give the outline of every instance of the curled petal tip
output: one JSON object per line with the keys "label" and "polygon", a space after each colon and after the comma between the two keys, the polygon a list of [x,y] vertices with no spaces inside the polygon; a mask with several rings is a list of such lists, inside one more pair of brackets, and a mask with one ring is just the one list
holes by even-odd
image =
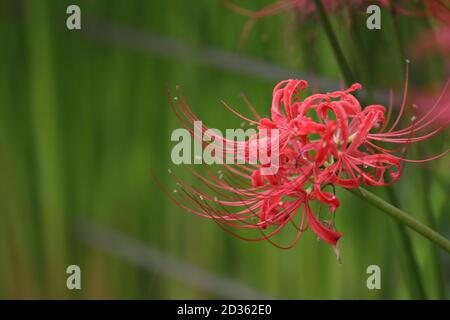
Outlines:
{"label": "curled petal tip", "polygon": [[362,88],[362,85],[359,83],[354,83],[349,89],[349,91],[354,91],[358,90]]}

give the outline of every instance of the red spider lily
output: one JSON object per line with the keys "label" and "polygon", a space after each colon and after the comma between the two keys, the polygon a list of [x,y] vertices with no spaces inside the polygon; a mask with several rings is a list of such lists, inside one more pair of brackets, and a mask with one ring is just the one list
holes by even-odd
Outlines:
{"label": "red spider lily", "polygon": [[[408,144],[422,141],[431,137],[443,130],[448,123],[442,123],[436,128],[432,127],[448,108],[448,104],[443,108],[438,107],[448,88],[447,84],[437,102],[424,114],[417,121],[414,116],[412,124],[402,129],[397,129],[405,110],[408,85],[406,81],[403,101],[398,116],[390,128],[386,130],[392,110],[391,104],[386,118],[386,107],[379,105],[370,105],[362,109],[358,101],[350,92],[360,88],[360,84],[354,84],[349,90],[323,94],[316,94],[309,97],[298,105],[298,114],[295,121],[299,121],[307,112],[313,110],[319,120],[317,123],[322,123],[324,132],[319,138],[303,145],[304,150],[315,150],[315,157],[311,160],[315,162],[314,173],[314,189],[319,199],[332,205],[332,209],[336,207],[337,201],[334,197],[328,198],[321,195],[321,186],[329,183],[346,188],[353,188],[359,186],[362,180],[365,184],[373,186],[387,186],[399,180],[401,173],[401,162],[427,162],[445,155],[449,150],[439,155],[426,159],[412,160],[405,157]],[[387,143],[393,145],[393,149],[383,148],[379,143]],[[385,180],[388,173],[389,181]],[[424,130],[429,132],[421,134]]]}
{"label": "red spider lily", "polygon": [[[318,237],[335,246],[341,236],[329,221],[323,221],[312,211],[310,203],[314,201],[327,207],[332,215],[340,203],[335,194],[324,190],[328,185],[354,189],[363,183],[374,186],[386,186],[398,180],[401,174],[401,163],[406,162],[424,162],[433,160],[446,154],[449,150],[435,157],[419,160],[410,160],[405,156],[408,144],[425,140],[441,131],[445,126],[433,128],[435,121],[443,111],[437,108],[439,101],[426,113],[403,129],[397,129],[404,113],[408,86],[406,81],[404,96],[400,111],[393,124],[387,130],[392,108],[392,103],[386,116],[386,107],[379,105],[370,105],[363,108],[352,93],[361,88],[361,84],[354,84],[349,89],[322,94],[314,94],[302,100],[299,96],[308,85],[305,80],[284,80],[274,88],[271,110],[271,119],[261,118],[250,105],[250,109],[257,120],[248,119],[224,103],[227,108],[242,119],[258,126],[258,132],[247,141],[232,141],[210,132],[205,125],[197,128],[202,133],[227,145],[233,145],[234,150],[244,150],[245,160],[254,146],[252,142],[254,138],[264,136],[265,142],[272,140],[274,135],[260,133],[265,130],[278,130],[278,171],[269,173],[264,171],[266,164],[224,164],[222,170],[216,174],[209,170],[205,176],[191,168],[193,173],[208,190],[203,192],[200,188],[189,185],[175,175],[179,189],[174,193],[165,192],[177,205],[190,212],[214,220],[227,231],[236,234],[227,227],[260,231],[262,235],[254,239],[235,234],[240,238],[252,241],[266,239],[273,243],[270,238],[289,225],[296,229],[296,238],[286,248],[294,246],[308,225]],[[191,128],[194,122],[198,120],[183,98],[178,98],[175,103],[170,99],[175,113],[187,128]],[[195,129],[190,129],[195,139],[200,138]],[[390,150],[380,143],[395,145]]]}
{"label": "red spider lily", "polygon": [[[275,87],[272,113],[278,128],[273,127],[275,122],[268,119],[260,119],[255,110],[251,109],[259,121],[253,121],[239,114],[230,107],[225,105],[230,110],[243,119],[254,124],[259,124],[257,137],[262,130],[273,129],[280,129],[279,140],[279,150],[280,166],[275,174],[262,175],[263,166],[258,166],[246,164],[224,165],[222,171],[216,175],[208,169],[208,174],[204,176],[192,169],[193,174],[205,185],[209,192],[205,192],[187,184],[181,179],[175,176],[179,187],[175,193],[166,193],[176,204],[188,211],[204,217],[213,219],[225,228],[232,227],[243,229],[254,229],[264,233],[258,238],[244,238],[251,241],[269,239],[287,225],[293,226],[297,235],[292,243],[286,247],[291,247],[297,242],[307,223],[320,238],[335,246],[340,236],[338,232],[320,222],[311,209],[309,201],[318,198],[316,193],[307,191],[306,186],[311,184],[310,179],[313,169],[313,164],[299,166],[302,160],[296,161],[298,157],[297,143],[292,139],[292,133],[287,129],[288,122],[284,120],[280,110],[277,110],[281,100],[287,101],[289,97],[283,93],[277,93],[284,82]],[[177,116],[190,131],[194,138],[198,139],[199,135],[192,126],[198,120],[183,98],[179,97],[176,101],[171,103]],[[233,144],[235,150],[246,150],[245,154],[247,159],[253,137],[246,141],[230,141],[209,132],[210,136],[227,146]],[[292,96],[307,85],[305,81],[292,80],[288,84],[289,90],[288,94]],[[209,130],[205,125],[198,130],[205,134]],[[312,132],[314,132],[314,124],[310,123]],[[276,113],[280,111],[280,118]],[[298,222],[294,221],[298,217]]]}

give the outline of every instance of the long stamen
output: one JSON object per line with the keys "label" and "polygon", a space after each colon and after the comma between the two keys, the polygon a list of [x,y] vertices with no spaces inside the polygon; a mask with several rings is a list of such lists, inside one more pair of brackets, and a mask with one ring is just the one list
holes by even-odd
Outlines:
{"label": "long stamen", "polygon": [[393,131],[396,127],[398,123],[399,123],[404,111],[406,104],[407,95],[408,91],[409,68],[409,60],[406,60],[406,72],[405,79],[403,96],[400,110],[398,115],[394,123],[390,129],[387,131],[389,132]]}

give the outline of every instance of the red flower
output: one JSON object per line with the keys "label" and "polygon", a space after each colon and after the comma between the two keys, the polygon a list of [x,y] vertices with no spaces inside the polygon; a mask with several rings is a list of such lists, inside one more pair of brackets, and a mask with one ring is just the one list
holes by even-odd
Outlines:
{"label": "red flower", "polygon": [[[298,240],[308,225],[318,237],[336,247],[341,234],[333,229],[333,222],[321,220],[311,209],[311,200],[327,207],[332,216],[340,203],[334,192],[325,191],[327,186],[340,186],[344,188],[355,188],[363,183],[374,186],[385,186],[400,179],[402,162],[430,161],[446,154],[449,150],[438,156],[421,160],[410,160],[405,157],[408,144],[427,139],[442,130],[444,126],[435,128],[431,127],[443,109],[436,109],[437,104],[419,119],[402,129],[397,129],[405,109],[406,103],[407,85],[400,112],[393,124],[387,129],[392,110],[390,106],[387,117],[385,107],[378,105],[370,105],[363,108],[352,93],[361,88],[361,84],[354,84],[348,90],[312,95],[300,100],[300,93],[309,85],[303,80],[284,80],[274,88],[270,119],[262,118],[250,107],[257,120],[247,119],[225,104],[228,109],[241,118],[253,124],[258,124],[258,132],[246,141],[232,141],[210,132],[205,126],[197,129],[227,146],[233,145],[233,150],[242,151],[247,162],[251,153],[265,149],[272,157],[277,149],[277,170],[267,172],[268,163],[264,162],[258,152],[258,164],[223,164],[223,169],[216,174],[209,170],[205,176],[192,169],[193,174],[202,182],[207,191],[189,185],[175,175],[179,187],[174,194],[166,192],[175,203],[190,212],[214,220],[228,231],[234,234],[228,227],[262,232],[261,236],[253,238],[236,235],[250,241],[269,239],[289,225],[296,230],[296,238],[286,247],[292,247]],[[171,104],[180,120],[189,128],[197,119],[183,98]],[[382,147],[380,143],[394,144],[393,149]],[[266,144],[253,144],[256,138],[263,139]],[[275,138],[278,148],[267,147],[268,143],[272,146]],[[201,137],[191,129],[196,139]],[[428,133],[417,134],[428,128]]]}

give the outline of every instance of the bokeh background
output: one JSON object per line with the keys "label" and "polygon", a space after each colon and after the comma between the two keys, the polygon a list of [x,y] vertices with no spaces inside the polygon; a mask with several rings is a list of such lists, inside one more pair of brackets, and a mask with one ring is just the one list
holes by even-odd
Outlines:
{"label": "bokeh background", "polygon": [[[240,127],[241,121],[220,106],[221,99],[239,110],[245,110],[241,94],[245,94],[259,112],[269,113],[272,89],[278,80],[292,77],[308,79],[316,90],[336,90],[343,86],[342,76],[331,47],[316,14],[300,14],[290,10],[256,21],[248,34],[244,32],[249,19],[225,6],[222,1],[67,0],[0,0],[0,298],[147,299],[246,298],[323,299],[369,299],[450,298],[450,257],[416,234],[405,230],[389,217],[345,191],[337,190],[343,202],[336,215],[336,225],[343,234],[340,245],[342,263],[338,262],[332,249],[308,231],[292,250],[280,250],[266,242],[252,243],[242,241],[225,233],[214,223],[184,212],[167,199],[151,178],[152,169],[169,190],[176,184],[166,171],[175,167],[170,161],[171,131],[180,126],[168,103],[167,92],[179,85],[192,108],[207,123],[220,129]],[[329,13],[332,25],[357,80],[364,85],[363,98],[366,103],[388,103],[389,89],[401,94],[405,75],[405,58],[410,59],[412,95],[432,97],[423,107],[428,108],[449,76],[448,54],[416,50],[415,40],[425,31],[439,32],[440,22],[429,14],[417,17],[396,14],[386,8],[382,8],[382,30],[369,31],[366,27],[366,6],[345,6]],[[449,161],[447,156],[428,165],[407,165],[403,178],[394,188],[374,191],[450,238]],[[411,148],[411,158],[435,154],[449,147],[448,130],[438,137]],[[69,31],[66,27],[66,8],[71,4],[79,4],[82,14],[82,30]],[[82,269],[82,290],[69,291],[66,287],[66,267],[73,263]],[[370,291],[366,286],[366,267],[379,264],[382,272],[382,289]],[[248,8],[260,8],[271,1],[242,1],[237,3]]]}

